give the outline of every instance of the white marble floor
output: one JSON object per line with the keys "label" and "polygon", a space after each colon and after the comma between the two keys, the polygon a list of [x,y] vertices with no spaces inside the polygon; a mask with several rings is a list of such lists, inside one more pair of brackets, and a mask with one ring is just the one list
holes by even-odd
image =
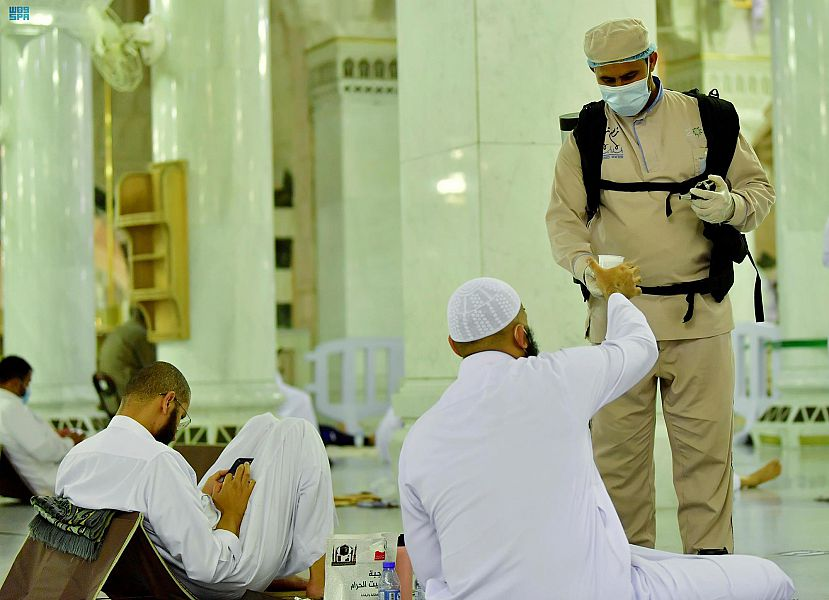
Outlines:
{"label": "white marble floor", "polygon": [[[777,563],[794,579],[800,600],[829,600],[829,503],[815,500],[820,496],[829,496],[829,448],[809,448],[785,450],[766,447],[755,449],[740,447],[735,450],[734,467],[741,473],[748,473],[772,458],[779,457],[783,464],[783,473],[780,478],[758,489],[741,492],[735,500],[734,523],[737,552],[766,556]],[[335,460],[333,475],[335,495],[392,487],[389,468],[383,465],[372,450],[333,448],[330,453]],[[31,510],[28,506],[3,503],[0,507],[0,578],[4,578],[24,538]],[[338,509],[339,523],[337,530],[342,533],[388,531],[402,531],[400,511],[396,509],[373,509],[346,507]],[[658,548],[671,551],[681,551],[674,507],[666,506],[658,508]],[[656,477],[669,477],[670,473],[660,469]]]}

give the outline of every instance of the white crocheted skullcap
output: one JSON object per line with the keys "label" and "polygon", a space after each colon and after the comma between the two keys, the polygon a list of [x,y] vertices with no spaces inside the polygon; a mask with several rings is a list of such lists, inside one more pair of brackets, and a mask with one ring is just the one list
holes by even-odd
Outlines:
{"label": "white crocheted skullcap", "polygon": [[447,315],[450,338],[457,342],[469,342],[482,339],[500,331],[512,322],[520,311],[521,301],[517,293],[509,284],[495,278],[484,277],[471,280],[463,284],[452,294],[447,307]]}

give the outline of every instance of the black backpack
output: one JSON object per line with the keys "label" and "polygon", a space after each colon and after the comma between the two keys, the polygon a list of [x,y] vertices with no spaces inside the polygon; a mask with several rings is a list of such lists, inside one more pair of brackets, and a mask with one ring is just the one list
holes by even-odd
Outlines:
{"label": "black backpack", "polygon": [[[581,156],[582,175],[587,198],[586,211],[589,223],[600,211],[600,193],[602,189],[623,192],[666,191],[666,219],[672,215],[671,196],[685,194],[698,183],[715,174],[725,178],[736,148],[740,129],[738,113],[730,102],[720,99],[716,89],[705,95],[694,89],[684,93],[697,100],[703,130],[709,143],[705,172],[683,182],[635,182],[621,183],[601,179],[602,156],[607,124],[603,101],[592,102],[583,107],[573,134]],[[755,317],[758,323],[764,320],[759,272],[750,253],[745,236],[728,224],[703,223],[703,235],[713,243],[708,277],[690,282],[654,287],[641,287],[643,294],[658,295],[685,295],[689,307],[682,322],[690,322],[694,312],[694,299],[696,294],[710,294],[718,302],[722,302],[734,283],[733,263],[741,263],[748,256],[756,272],[754,295]],[[585,301],[591,296],[583,283],[574,279],[581,287]]]}

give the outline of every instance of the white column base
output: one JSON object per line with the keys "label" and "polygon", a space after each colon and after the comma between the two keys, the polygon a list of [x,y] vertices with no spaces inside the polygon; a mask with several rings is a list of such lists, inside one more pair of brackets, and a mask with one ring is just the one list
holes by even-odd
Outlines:
{"label": "white column base", "polygon": [[108,421],[106,414],[98,408],[99,401],[93,389],[90,376],[90,382],[88,386],[76,385],[69,384],[65,385],[57,384],[40,386],[36,394],[29,405],[36,414],[54,424],[57,429],[68,428],[82,429],[88,436],[104,428]]}
{"label": "white column base", "polygon": [[784,356],[785,362],[777,379],[776,386],[779,392],[779,396],[762,416],[752,429],[751,434],[755,444],[766,443],[788,447],[812,445],[829,446],[829,358],[825,349],[798,348],[782,350],[789,356]]}

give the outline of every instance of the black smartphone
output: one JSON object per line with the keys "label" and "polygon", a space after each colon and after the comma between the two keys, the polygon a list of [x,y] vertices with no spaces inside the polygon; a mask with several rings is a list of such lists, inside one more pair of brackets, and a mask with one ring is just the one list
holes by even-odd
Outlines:
{"label": "black smartphone", "polygon": [[[235,475],[236,471],[242,464],[246,463],[252,463],[254,459],[252,457],[248,458],[243,457],[241,458],[237,458],[234,462],[229,471],[229,473]],[[217,481],[223,482],[225,476],[223,476]]]}
{"label": "black smartphone", "polygon": [[696,184],[689,192],[690,196],[693,198],[701,198],[700,196],[694,195],[693,190],[696,189],[700,189],[710,191],[716,191],[716,185],[711,179],[706,179]]}

